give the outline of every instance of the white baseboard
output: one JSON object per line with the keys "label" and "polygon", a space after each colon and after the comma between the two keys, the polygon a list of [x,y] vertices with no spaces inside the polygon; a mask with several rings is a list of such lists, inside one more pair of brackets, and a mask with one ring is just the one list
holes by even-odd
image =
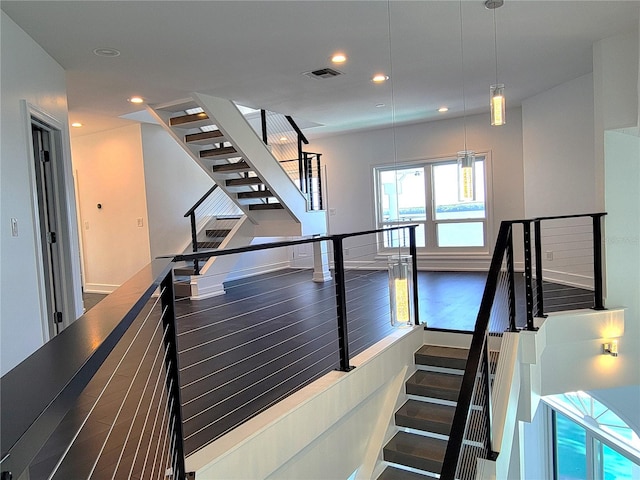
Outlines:
{"label": "white baseboard", "polygon": [[543,280],[550,282],[587,290],[594,290],[594,280],[593,276],[578,274],[574,273],[557,271],[548,269],[543,269]]}
{"label": "white baseboard", "polygon": [[116,289],[120,287],[120,285],[100,284],[90,283],[84,284],[83,293],[89,293],[108,294],[113,293]]}

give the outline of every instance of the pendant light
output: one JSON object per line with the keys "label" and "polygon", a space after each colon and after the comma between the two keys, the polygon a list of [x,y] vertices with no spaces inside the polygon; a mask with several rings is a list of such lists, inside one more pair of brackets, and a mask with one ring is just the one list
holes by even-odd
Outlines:
{"label": "pendant light", "polygon": [[475,152],[467,149],[466,109],[466,101],[464,77],[464,32],[463,21],[462,0],[459,3],[460,27],[461,57],[462,101],[463,99],[463,112],[464,150],[457,153],[458,199],[461,202],[469,202],[475,200]]}
{"label": "pendant light", "polygon": [[[402,253],[402,244],[400,230],[398,230],[398,249],[397,254],[393,254],[388,257],[388,276],[390,308],[390,319],[392,327],[401,328],[412,327],[415,322],[415,310],[412,300],[414,296],[413,271],[414,267],[412,256]],[[387,0],[389,51],[389,70],[391,81],[389,86],[391,95],[391,126],[393,141],[393,150],[394,166],[397,166],[396,121],[393,73],[391,22],[391,0]],[[400,190],[397,168],[395,174],[396,216],[399,222],[399,197]]]}
{"label": "pendant light", "polygon": [[494,37],[495,72],[495,84],[490,86],[490,104],[491,126],[500,126],[506,124],[506,108],[504,92],[504,84],[498,83],[498,66],[497,43],[497,34],[495,9],[499,8],[504,4],[504,0],[485,0],[485,7],[493,11]]}

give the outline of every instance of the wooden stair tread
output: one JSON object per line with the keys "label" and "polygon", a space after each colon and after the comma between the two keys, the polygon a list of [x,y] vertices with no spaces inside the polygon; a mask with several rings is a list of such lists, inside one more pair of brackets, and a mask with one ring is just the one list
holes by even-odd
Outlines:
{"label": "wooden stair tread", "polygon": [[462,376],[460,375],[418,370],[406,381],[406,390],[408,394],[412,394],[427,397],[453,401],[457,401],[462,381]]}
{"label": "wooden stair tread", "polygon": [[213,130],[211,131],[202,132],[191,134],[185,135],[184,139],[185,143],[191,144],[204,143],[213,143],[209,140],[216,140],[220,141],[224,138],[224,134],[219,130]]}
{"label": "wooden stair tread", "polygon": [[193,126],[189,124],[201,123],[204,121],[209,122],[209,118],[207,114],[203,112],[198,113],[187,115],[178,116],[170,118],[169,122],[170,126]]}
{"label": "wooden stair tread", "polygon": [[425,365],[464,370],[465,369],[469,351],[468,349],[428,345],[423,345],[415,354],[415,362],[419,365]]}
{"label": "wooden stair tread", "polygon": [[220,245],[223,242],[219,241],[200,241],[198,242],[197,243],[198,249],[217,249]]}
{"label": "wooden stair tread", "polygon": [[384,459],[387,461],[404,465],[422,470],[427,472],[440,473],[446,450],[447,441],[400,431],[390,440],[384,448]]}
{"label": "wooden stair tread", "polygon": [[199,154],[200,158],[208,158],[215,157],[220,158],[223,156],[237,156],[238,152],[233,146],[226,146],[224,147],[217,147],[217,148],[201,150]]}
{"label": "wooden stair tread", "polygon": [[424,431],[447,435],[449,434],[455,411],[455,407],[413,400],[409,400],[395,413],[396,425],[397,425]]}
{"label": "wooden stair tread", "polygon": [[285,209],[283,205],[279,203],[269,203],[265,204],[261,203],[262,204],[250,204],[249,206],[249,210],[278,210]]}
{"label": "wooden stair tread", "polygon": [[228,163],[217,165],[212,165],[212,171],[215,173],[231,173],[252,171],[252,167],[244,161],[241,161],[233,163]]}
{"label": "wooden stair tread", "polygon": [[269,190],[257,190],[259,191],[239,192],[236,195],[238,199],[248,199],[263,198],[274,197],[274,194]]}
{"label": "wooden stair tread", "polygon": [[225,181],[225,186],[243,186],[262,185],[263,181],[258,177],[244,177],[246,178],[229,179]]}
{"label": "wooden stair tread", "polygon": [[214,237],[223,238],[227,236],[231,231],[230,229],[207,229],[206,228],[205,233],[207,237]]}
{"label": "wooden stair tread", "polygon": [[430,477],[406,470],[404,470],[391,466],[387,466],[377,480],[420,480],[432,478]]}

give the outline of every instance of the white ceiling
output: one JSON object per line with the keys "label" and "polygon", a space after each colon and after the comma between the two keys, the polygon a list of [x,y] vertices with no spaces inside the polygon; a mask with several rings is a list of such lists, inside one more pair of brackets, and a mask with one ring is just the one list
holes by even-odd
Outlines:
{"label": "white ceiling", "polygon": [[[251,107],[268,109],[322,125],[305,131],[309,137],[364,128],[460,116],[463,110],[461,73],[464,65],[464,84],[467,113],[488,111],[488,88],[495,80],[493,11],[485,9],[483,0],[444,1],[266,1],[2,1],[1,8],[66,69],[70,120],[83,122],[82,134],[125,124],[119,117],[141,109],[127,102],[129,96],[141,95],[150,103],[160,103],[182,98],[195,91],[228,98]],[[592,44],[599,39],[639,27],[640,1],[543,1],[507,0],[496,12],[499,83],[505,83],[508,106],[520,105],[521,100],[592,71]],[[301,73],[331,65],[329,55],[339,50],[348,54],[348,63],[338,67],[345,75],[327,80],[310,79]],[[91,52],[100,47],[117,48],[122,54],[115,58],[98,57]],[[369,79],[379,71],[392,77],[385,85],[374,85]],[[460,8],[464,27],[464,63],[461,55]],[[446,115],[436,112],[444,104],[451,109]]]}

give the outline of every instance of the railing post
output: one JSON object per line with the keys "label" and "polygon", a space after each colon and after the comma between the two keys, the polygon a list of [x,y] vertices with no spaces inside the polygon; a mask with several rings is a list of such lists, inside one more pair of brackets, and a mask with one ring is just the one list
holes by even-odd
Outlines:
{"label": "railing post", "polygon": [[268,145],[268,134],[267,130],[266,111],[263,109],[260,110],[261,114],[261,121],[262,139],[265,145]]}
{"label": "railing post", "polygon": [[509,232],[507,238],[507,250],[506,255],[507,259],[508,283],[509,305],[509,331],[513,332],[517,332],[516,319],[516,308],[515,285],[514,251],[513,246],[513,223],[509,227]]}
{"label": "railing post", "polygon": [[532,275],[532,261],[531,238],[531,226],[529,221],[523,222],[524,240],[524,251],[525,273],[525,289],[526,303],[527,321],[526,330],[535,330],[533,319],[533,298]]}
{"label": "railing post", "polygon": [[336,295],[337,318],[338,326],[338,336],[340,360],[340,366],[339,370],[347,372],[354,368],[349,365],[349,356],[348,333],[347,321],[346,298],[345,279],[343,249],[343,236],[337,236],[332,239],[334,254],[334,276]]}
{"label": "railing post", "polygon": [[542,250],[541,227],[541,220],[535,220],[534,223],[535,247],[536,265],[536,301],[537,307],[536,316],[540,317],[544,316],[543,274],[542,261]]}
{"label": "railing post", "polygon": [[604,301],[603,269],[602,264],[602,228],[601,215],[592,215],[593,228],[594,270],[594,310],[605,310]]}
{"label": "railing post", "polygon": [[485,403],[484,410],[487,433],[485,441],[485,446],[487,450],[487,457],[491,460],[495,460],[495,456],[492,447],[492,415],[491,386],[491,365],[488,344],[488,337],[485,333],[483,362],[483,366],[485,373],[485,381],[483,382],[485,397]]}
{"label": "railing post", "polygon": [[318,181],[317,182],[318,188],[319,210],[323,210],[324,208],[323,203],[322,186],[321,163],[321,154],[317,152],[316,156],[317,166],[317,177]]}
{"label": "railing post", "polygon": [[[195,216],[195,211],[190,214],[191,229],[192,243],[192,250],[194,253],[198,251],[197,232]],[[193,262],[194,266],[194,274],[199,276],[199,260],[195,258]]]}
{"label": "railing post", "polygon": [[304,168],[303,161],[302,140],[299,134],[297,137],[298,159],[299,180],[300,188],[301,192],[306,193],[305,190],[306,184],[304,176],[306,171]]}
{"label": "railing post", "polygon": [[305,175],[306,188],[306,192],[308,196],[309,209],[314,211],[314,203],[312,187],[312,165],[308,155],[305,151],[303,154]]}
{"label": "railing post", "polygon": [[409,247],[410,255],[412,259],[413,266],[412,271],[413,293],[413,297],[415,325],[420,325],[419,314],[419,305],[418,284],[417,261],[416,232],[417,227],[414,225],[409,227]]}
{"label": "railing post", "polygon": [[173,285],[173,274],[171,270],[161,283],[161,295],[163,327],[166,331],[165,340],[165,349],[168,353],[165,357],[165,367],[167,371],[167,387],[168,391],[167,402],[172,406],[174,455],[176,459],[173,463],[173,479],[180,479],[185,478],[186,474],[184,447],[183,426],[181,410],[181,399],[179,379],[179,370],[177,346],[177,335],[175,327],[175,301]]}

